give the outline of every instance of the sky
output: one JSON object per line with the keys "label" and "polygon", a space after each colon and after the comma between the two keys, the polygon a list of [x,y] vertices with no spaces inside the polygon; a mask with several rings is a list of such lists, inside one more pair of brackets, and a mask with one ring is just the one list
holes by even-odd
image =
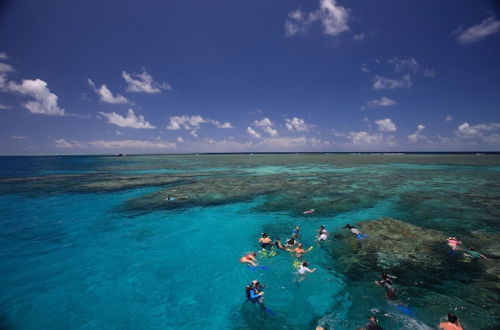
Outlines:
{"label": "sky", "polygon": [[367,0],[262,0],[246,1],[224,0],[73,1],[61,0],[5,0],[0,3],[0,154],[82,154],[234,152],[321,152],[500,151],[500,5],[499,1]]}

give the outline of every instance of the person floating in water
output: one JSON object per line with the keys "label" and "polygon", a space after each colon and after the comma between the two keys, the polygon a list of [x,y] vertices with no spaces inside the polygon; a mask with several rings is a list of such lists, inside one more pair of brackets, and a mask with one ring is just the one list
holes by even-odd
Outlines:
{"label": "person floating in water", "polygon": [[489,260],[486,256],[476,251],[474,247],[470,246],[468,250],[464,250],[464,257],[467,259],[478,259],[482,258],[488,260]]}
{"label": "person floating in water", "polygon": [[306,250],[303,249],[303,244],[301,244],[299,243],[295,249],[291,251],[295,253],[296,258],[302,258],[303,255],[311,250],[312,250],[313,247],[311,247]]}
{"label": "person floating in water", "polygon": [[272,244],[272,240],[266,233],[262,233],[262,237],[259,240],[259,242],[264,250],[265,249],[272,247],[273,243]]}
{"label": "person floating in water", "polygon": [[446,322],[441,322],[439,325],[439,329],[446,330],[463,330],[463,329],[458,320],[457,316],[450,312],[449,312],[447,316],[448,321]]}
{"label": "person floating in water", "polygon": [[363,329],[366,330],[383,330],[383,329],[379,324],[378,326],[378,321],[375,315],[371,315],[368,321],[368,322]]}
{"label": "person floating in water", "polygon": [[295,229],[292,230],[292,237],[298,238],[300,230],[300,226],[296,226]]}
{"label": "person floating in water", "polygon": [[461,248],[457,246],[463,243],[460,241],[455,237],[449,237],[447,240],[447,244],[451,249],[453,251],[459,250]]}
{"label": "person floating in water", "polygon": [[315,209],[311,209],[307,210],[301,213],[306,214],[313,214],[315,211]]}
{"label": "person floating in water", "polygon": [[318,236],[317,237],[318,241],[325,241],[329,238],[328,237],[329,234],[324,225],[321,225],[318,232]]}
{"label": "person floating in water", "polygon": [[345,224],[347,225],[343,228],[345,228],[349,229],[358,239],[363,239],[368,237],[368,235],[364,234],[363,234],[355,227],[349,224]]}
{"label": "person floating in water", "polygon": [[166,195],[168,196],[164,199],[167,201],[172,201],[176,199],[172,196],[170,195]]}
{"label": "person floating in water", "polygon": [[375,284],[379,286],[383,286],[385,288],[387,297],[391,299],[397,298],[396,297],[396,292],[393,286],[391,285],[393,284],[391,278],[395,278],[396,277],[386,274],[388,273],[383,272],[380,274],[381,280],[377,281],[375,281]]}
{"label": "person floating in water", "polygon": [[257,267],[256,258],[257,255],[256,252],[252,252],[247,254],[241,258],[240,257],[240,262],[246,264],[248,264],[252,266]]}
{"label": "person floating in water", "polygon": [[247,300],[255,304],[258,303],[263,308],[265,308],[263,303],[264,299],[264,292],[262,291],[264,287],[264,285],[260,284],[258,280],[253,280],[251,284],[245,287],[246,295]]}
{"label": "person floating in water", "polygon": [[300,277],[298,281],[299,282],[300,282],[305,279],[305,275],[308,273],[312,273],[316,271],[316,268],[310,269],[308,268],[309,264],[309,262],[307,261],[303,261],[301,266],[300,267],[299,266],[298,273]]}
{"label": "person floating in water", "polygon": [[296,242],[295,237],[292,236],[289,240],[287,240],[285,247],[287,250],[293,252],[293,249],[295,245],[296,244],[299,242]]}
{"label": "person floating in water", "polygon": [[287,249],[284,247],[286,246],[283,246],[280,239],[278,239],[280,238],[276,239],[274,243],[277,248],[283,250]]}

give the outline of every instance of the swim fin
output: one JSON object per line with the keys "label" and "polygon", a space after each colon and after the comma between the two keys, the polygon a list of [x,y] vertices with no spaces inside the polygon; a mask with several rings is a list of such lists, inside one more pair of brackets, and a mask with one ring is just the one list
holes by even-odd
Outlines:
{"label": "swim fin", "polygon": [[405,314],[410,316],[414,316],[414,313],[409,307],[401,305],[399,305],[398,304],[397,309]]}
{"label": "swim fin", "polygon": [[270,315],[274,317],[275,315],[276,317],[276,313],[272,310],[266,307],[264,307],[264,310]]}

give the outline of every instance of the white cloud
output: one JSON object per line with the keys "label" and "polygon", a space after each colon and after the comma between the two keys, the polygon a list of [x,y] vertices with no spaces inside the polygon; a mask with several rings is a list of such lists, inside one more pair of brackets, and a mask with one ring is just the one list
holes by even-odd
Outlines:
{"label": "white cloud", "polygon": [[13,135],[9,137],[10,139],[17,140],[24,140],[29,139],[28,137],[21,135]]}
{"label": "white cloud", "polygon": [[310,127],[305,123],[304,119],[298,118],[299,117],[294,117],[291,119],[285,119],[285,125],[289,131],[308,131]]}
{"label": "white cloud", "polygon": [[228,122],[223,124],[216,120],[205,118],[199,115],[189,116],[184,115],[182,116],[173,116],[169,118],[170,122],[166,128],[169,130],[175,130],[184,129],[188,130],[199,129],[202,124],[211,124],[219,128],[226,129],[233,128],[232,124]]}
{"label": "white cloud", "polygon": [[419,69],[419,65],[415,59],[413,58],[404,59],[400,59],[396,57],[389,59],[388,62],[391,66],[393,66],[395,71],[397,72],[410,71],[417,72]]}
{"label": "white cloud", "polygon": [[435,70],[433,69],[427,69],[425,70],[424,70],[423,74],[425,77],[432,78],[436,76],[437,74]]}
{"label": "white cloud", "polygon": [[360,132],[350,132],[347,136],[348,140],[349,138],[353,144],[360,145],[366,145],[381,144],[384,140],[382,134],[374,134],[372,135],[367,132],[363,131],[358,131]]}
{"label": "white cloud", "polygon": [[278,136],[278,132],[277,130],[272,128],[268,126],[264,128],[264,131],[270,135],[270,136],[274,137]]}
{"label": "white cloud", "polygon": [[384,119],[376,120],[375,123],[378,127],[378,130],[382,132],[394,132],[397,130],[396,126],[389,117]]}
{"label": "white cloud", "polygon": [[323,26],[323,33],[330,36],[335,36],[349,29],[347,23],[349,16],[348,10],[341,6],[337,5],[335,0],[319,0],[319,8],[315,11],[305,14],[299,9],[289,13],[288,18],[289,18],[285,23],[285,32],[286,36],[292,36],[305,34],[308,30],[311,24],[317,21],[321,22]]}
{"label": "white cloud", "polygon": [[179,143],[183,143],[184,141],[184,139],[183,138],[179,136],[180,137],[177,137],[176,141]]}
{"label": "white cloud", "polygon": [[38,79],[34,80],[23,80],[21,84],[18,84],[12,81],[8,82],[7,90],[32,97],[35,100],[24,103],[24,107],[32,113],[39,114],[62,116],[66,115],[65,110],[60,108],[57,103],[58,97],[49,90],[45,81]]}
{"label": "white cloud", "polygon": [[164,82],[160,83],[155,82],[152,76],[150,75],[144,70],[141,74],[130,74],[125,71],[122,72],[122,77],[128,83],[127,90],[129,92],[134,92],[155,93],[159,93],[163,90],[172,90],[170,84]]}
{"label": "white cloud", "polygon": [[114,112],[108,113],[102,112],[98,112],[101,116],[107,118],[108,123],[121,127],[126,127],[138,129],[152,129],[157,128],[146,121],[143,115],[136,116],[133,110],[129,109],[126,117],[124,117],[119,114]]}
{"label": "white cloud", "polygon": [[298,137],[275,137],[263,139],[258,145],[273,148],[290,148],[303,146],[307,145],[308,140],[305,136],[302,136]]}
{"label": "white cloud", "polygon": [[258,133],[250,127],[247,127],[247,133],[251,136],[255,138],[260,139],[261,137],[259,133]]}
{"label": "white cloud", "polygon": [[376,75],[374,79],[373,85],[373,89],[377,90],[388,89],[410,88],[412,85],[412,81],[410,75],[404,75],[400,80],[396,79],[392,79],[385,77],[377,75]]}
{"label": "white cloud", "polygon": [[467,122],[462,123],[464,124],[459,125],[457,130],[455,130],[455,135],[459,138],[472,139],[477,138],[485,142],[491,143],[495,143],[500,142],[499,135],[495,131],[500,131],[500,123],[493,123],[485,124],[471,125]]}
{"label": "white cloud", "polygon": [[421,124],[420,123],[417,127],[417,131],[415,133],[408,135],[408,138],[411,142],[416,143],[417,141],[425,138],[421,133],[425,128],[425,126]]}
{"label": "white cloud", "polygon": [[11,65],[3,63],[0,63],[0,73],[12,72],[15,71]]}
{"label": "white cloud", "polygon": [[273,124],[271,120],[268,118],[266,117],[260,120],[256,120],[255,119],[254,124],[256,127],[260,127],[273,126]]}
{"label": "white cloud", "polygon": [[66,140],[62,138],[60,139],[53,140],[53,141],[56,145],[57,148],[85,148],[86,146],[76,141],[66,141]]}
{"label": "white cloud", "polygon": [[0,91],[4,91],[5,87],[6,89],[7,82],[7,78],[5,74],[1,74],[0,72]]}
{"label": "white cloud", "polygon": [[500,21],[496,20],[492,15],[482,21],[480,24],[473,26],[462,32],[460,29],[453,32],[453,34],[457,34],[457,38],[460,42],[465,43],[470,43],[479,41],[485,38],[490,35],[497,33],[500,29]]}
{"label": "white cloud", "polygon": [[13,107],[11,106],[5,105],[0,103],[0,110],[5,110],[10,109]]}
{"label": "white cloud", "polygon": [[87,143],[89,146],[106,149],[125,149],[129,148],[142,149],[174,149],[178,146],[174,142],[156,141],[132,140],[123,140],[107,141],[99,140],[97,141],[92,141]]}
{"label": "white cloud", "polygon": [[6,52],[0,52],[0,60],[7,60],[8,58],[8,56]]}
{"label": "white cloud", "polygon": [[98,90],[96,87],[94,83],[91,79],[88,79],[88,84],[92,87],[96,94],[100,96],[100,101],[107,103],[114,104],[122,104],[129,103],[129,100],[123,96],[119,94],[115,96],[113,96],[112,92],[108,89],[106,85],[104,83]]}
{"label": "white cloud", "polygon": [[446,122],[453,121],[453,117],[451,115],[447,115],[445,118],[445,120]]}
{"label": "white cloud", "polygon": [[366,107],[370,108],[383,107],[393,106],[397,104],[397,102],[391,99],[384,96],[379,99],[377,99],[369,101],[366,102],[366,106],[363,106],[362,109],[365,109]]}
{"label": "white cloud", "polygon": [[353,36],[353,40],[357,41],[361,41],[364,40],[365,36],[365,34],[363,33],[358,33],[360,34],[356,34]]}
{"label": "white cloud", "polygon": [[360,66],[360,70],[363,72],[368,73],[371,71],[368,69],[368,65],[366,63],[362,63]]}

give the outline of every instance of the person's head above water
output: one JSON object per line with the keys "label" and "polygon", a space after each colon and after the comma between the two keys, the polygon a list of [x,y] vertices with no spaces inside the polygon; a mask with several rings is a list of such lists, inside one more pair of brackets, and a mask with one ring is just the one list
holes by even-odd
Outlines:
{"label": "person's head above water", "polygon": [[297,248],[302,248],[303,246],[300,242],[297,246]]}
{"label": "person's head above water", "polygon": [[320,229],[325,229],[325,227],[326,226],[322,225],[321,224]]}
{"label": "person's head above water", "polygon": [[375,315],[371,315],[369,319],[369,322],[373,324],[377,324],[378,322],[378,321]]}
{"label": "person's head above water", "polygon": [[450,311],[447,316],[448,317],[448,321],[452,323],[457,323],[458,319],[458,317],[452,313]]}
{"label": "person's head above water", "polygon": [[262,233],[262,237],[265,238],[269,236],[265,233]]}
{"label": "person's head above water", "polygon": [[306,267],[310,264],[309,263],[308,261],[303,261],[302,266]]}

